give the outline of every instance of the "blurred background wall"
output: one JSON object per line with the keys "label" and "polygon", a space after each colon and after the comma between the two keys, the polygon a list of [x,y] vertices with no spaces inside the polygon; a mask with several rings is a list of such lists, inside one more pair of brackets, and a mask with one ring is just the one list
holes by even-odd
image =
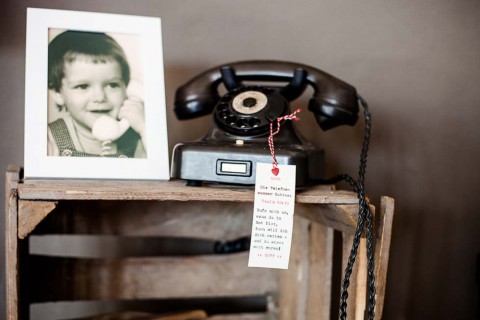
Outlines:
{"label": "blurred background wall", "polygon": [[[23,141],[26,7],[37,7],[154,16],[162,18],[169,143],[170,151],[175,143],[201,137],[212,120],[208,117],[183,122],[177,121],[172,110],[175,89],[200,71],[226,62],[250,59],[273,59],[297,61],[320,68],[355,86],[360,94],[369,102],[373,118],[373,136],[368,162],[367,191],[376,205],[381,194],[396,198],[396,207],[384,319],[473,319],[476,311],[476,260],[480,250],[480,206],[477,198],[480,186],[480,2],[475,0],[454,1],[442,0],[409,1],[403,0],[394,1],[256,0],[144,0],[128,1],[88,0],[78,1],[4,0],[0,5],[0,91],[2,116],[0,120],[0,167],[4,171],[9,163],[23,164]],[[304,112],[298,125],[303,134],[326,149],[328,173],[346,172],[356,175],[363,126],[337,128],[323,133],[308,112]],[[4,278],[2,273],[0,312],[4,312]],[[300,99],[295,106],[306,107],[306,99]],[[4,221],[0,218],[0,229],[4,229]],[[38,101],[39,108],[45,105],[45,101]]]}

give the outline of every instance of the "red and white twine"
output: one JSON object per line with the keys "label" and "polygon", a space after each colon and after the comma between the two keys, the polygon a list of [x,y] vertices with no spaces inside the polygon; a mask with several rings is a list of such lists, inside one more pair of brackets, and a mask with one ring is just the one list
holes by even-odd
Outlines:
{"label": "red and white twine", "polygon": [[277,167],[278,163],[276,159],[275,154],[273,138],[275,135],[279,133],[281,124],[281,121],[286,120],[293,120],[297,121],[301,119],[295,115],[301,111],[300,107],[299,109],[297,109],[292,113],[288,115],[283,116],[276,119],[276,124],[277,124],[275,132],[273,132],[273,122],[270,123],[270,134],[268,138],[268,142],[270,150],[272,157],[272,166],[273,164],[272,172],[276,175],[277,175],[279,171]]}

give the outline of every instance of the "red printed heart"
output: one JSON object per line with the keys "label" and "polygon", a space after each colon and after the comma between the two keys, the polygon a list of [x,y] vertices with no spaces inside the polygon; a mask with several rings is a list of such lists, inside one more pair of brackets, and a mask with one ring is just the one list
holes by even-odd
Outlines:
{"label": "red printed heart", "polygon": [[273,169],[271,170],[274,175],[277,176],[279,173],[279,168],[277,167],[273,167],[275,168],[271,168]]}

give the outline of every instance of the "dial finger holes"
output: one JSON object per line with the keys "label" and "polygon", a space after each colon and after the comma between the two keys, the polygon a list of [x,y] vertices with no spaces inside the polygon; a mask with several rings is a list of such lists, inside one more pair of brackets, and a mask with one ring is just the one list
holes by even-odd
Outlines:
{"label": "dial finger holes", "polygon": [[261,123],[260,119],[256,118],[250,118],[248,121],[249,126],[254,128],[258,127]]}
{"label": "dial finger holes", "polygon": [[223,111],[219,113],[220,118],[223,119],[227,119],[231,114],[231,113],[227,111]]}
{"label": "dial finger holes", "polygon": [[243,129],[244,128],[245,128],[249,127],[248,121],[245,119],[240,119],[236,121],[236,126]]}
{"label": "dial finger holes", "polygon": [[237,121],[237,118],[235,116],[231,115],[230,115],[228,116],[227,116],[225,120],[226,124],[230,125],[231,126],[235,126]]}

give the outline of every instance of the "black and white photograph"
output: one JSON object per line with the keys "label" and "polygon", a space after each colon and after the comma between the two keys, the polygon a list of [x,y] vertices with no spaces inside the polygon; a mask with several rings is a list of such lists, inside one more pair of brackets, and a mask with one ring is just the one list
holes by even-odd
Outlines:
{"label": "black and white photograph", "polygon": [[[26,136],[25,152],[26,162],[32,163],[25,175],[33,177],[168,179],[168,154],[163,83],[160,25],[160,19],[144,17],[30,8],[28,14],[26,101]],[[37,43],[42,37],[36,37],[42,33],[47,34],[48,42]],[[31,77],[32,74],[43,74],[45,77]],[[45,137],[44,142],[38,137]]]}

